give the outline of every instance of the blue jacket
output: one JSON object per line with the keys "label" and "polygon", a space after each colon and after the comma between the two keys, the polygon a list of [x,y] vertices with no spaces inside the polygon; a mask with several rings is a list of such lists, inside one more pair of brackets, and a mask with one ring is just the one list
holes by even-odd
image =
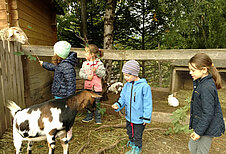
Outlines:
{"label": "blue jacket", "polygon": [[191,104],[190,109],[190,122],[189,127],[190,129],[194,129],[194,132],[201,136],[206,136],[217,137],[222,135],[225,131],[225,126],[223,118],[222,111],[219,100],[218,95],[218,94],[212,75],[209,75],[205,77],[204,78],[195,80],[193,83],[194,88],[192,96]]}
{"label": "blue jacket", "polygon": [[68,57],[67,58],[63,60],[57,65],[51,64],[53,63],[43,62],[43,68],[44,68],[50,71],[54,71],[54,77],[52,87],[52,93],[54,96],[63,97],[67,97],[74,94],[76,89],[76,75],[75,70],[74,68],[77,62],[77,53],[73,52],[70,52]]}
{"label": "blue jacket", "polygon": [[140,80],[133,82],[127,82],[124,86],[120,95],[118,102],[114,103],[120,108],[116,110],[116,112],[120,111],[125,105],[125,110],[126,120],[135,124],[151,123],[152,107],[152,98],[151,87],[150,87],[145,79],[140,79]]}

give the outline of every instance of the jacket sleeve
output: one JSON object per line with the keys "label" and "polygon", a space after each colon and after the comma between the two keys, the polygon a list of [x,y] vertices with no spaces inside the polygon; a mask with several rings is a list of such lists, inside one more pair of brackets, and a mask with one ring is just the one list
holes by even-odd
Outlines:
{"label": "jacket sleeve", "polygon": [[117,102],[113,104],[116,104],[119,108],[116,110],[114,111],[119,112],[125,105],[125,101],[126,103],[125,96],[126,86],[124,86],[120,94],[120,96]]}
{"label": "jacket sleeve", "polygon": [[200,119],[195,129],[194,130],[198,135],[203,136],[203,135],[208,128],[211,122],[214,115],[214,109],[215,95],[215,91],[213,87],[209,86],[205,86],[200,93],[201,98],[202,112]]}
{"label": "jacket sleeve", "polygon": [[67,89],[67,96],[68,96],[74,93],[76,89],[76,76],[75,71],[73,66],[69,64],[65,64],[69,66],[65,67],[62,68],[68,68],[66,69],[63,71],[62,70],[64,77],[64,78],[66,81],[67,87],[66,85]]}
{"label": "jacket sleeve", "polygon": [[101,62],[95,72],[98,77],[103,78],[105,75],[105,68],[103,63]]}
{"label": "jacket sleeve", "polygon": [[53,63],[43,62],[42,67],[50,71],[55,71],[55,69],[56,65],[52,64]]}
{"label": "jacket sleeve", "polygon": [[85,66],[84,68],[85,63],[83,61],[82,67],[79,72],[79,76],[83,79],[87,80],[88,78],[88,74],[85,73]]}
{"label": "jacket sleeve", "polygon": [[143,104],[144,102],[143,107],[144,105],[143,114],[143,122],[145,123],[149,123],[151,122],[152,110],[152,95],[151,88],[148,84],[144,86],[143,91]]}

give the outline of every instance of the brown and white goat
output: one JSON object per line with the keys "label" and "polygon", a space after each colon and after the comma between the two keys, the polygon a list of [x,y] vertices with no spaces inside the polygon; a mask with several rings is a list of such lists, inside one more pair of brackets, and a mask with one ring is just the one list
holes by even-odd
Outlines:
{"label": "brown and white goat", "polygon": [[67,133],[73,125],[77,112],[82,109],[85,108],[93,112],[95,108],[94,102],[95,98],[102,97],[90,91],[83,90],[85,91],[80,91],[76,93],[76,94],[65,99],[53,99],[40,104],[34,105],[28,108],[22,109],[13,101],[9,101],[8,107],[11,113],[14,118],[13,123],[13,139],[14,145],[16,149],[16,154],[21,153],[21,147],[23,139],[28,141],[27,153],[31,154],[32,150],[32,141],[39,141],[47,139],[48,144],[49,148],[49,154],[53,154],[55,147],[55,140],[58,136],[60,138],[63,149],[63,153],[66,154],[68,153],[68,146],[69,138],[67,137]]}

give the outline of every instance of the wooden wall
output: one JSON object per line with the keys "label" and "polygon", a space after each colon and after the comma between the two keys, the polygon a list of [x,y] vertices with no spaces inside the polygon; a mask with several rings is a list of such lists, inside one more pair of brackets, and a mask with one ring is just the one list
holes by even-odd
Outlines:
{"label": "wooden wall", "polygon": [[[21,27],[28,37],[29,43],[33,45],[46,45],[53,46],[57,39],[56,22],[55,17],[56,19],[56,13],[54,9],[51,5],[50,0],[6,0],[10,4],[8,5],[9,15],[9,19],[10,27],[14,26]],[[51,90],[52,79],[53,73],[45,70],[39,65],[38,61],[31,61],[22,56],[23,69],[23,73],[25,81],[24,84],[25,92],[24,90],[25,101],[26,107],[34,104],[40,103],[52,97],[50,88]],[[6,13],[7,6],[4,0],[0,0],[2,6]],[[42,57],[41,60],[46,61],[51,61],[51,57]]]}
{"label": "wooden wall", "polygon": [[7,16],[7,9],[8,9],[6,4],[5,1],[6,0],[0,0],[0,29],[2,29],[6,27],[8,27]]}
{"label": "wooden wall", "polygon": [[[28,60],[24,55],[22,59],[23,67],[23,71],[25,83],[24,81],[24,87],[25,103],[27,107],[36,104],[38,104],[45,101],[50,99],[54,97],[52,96],[51,91],[51,87],[53,79],[53,72],[45,70],[39,63],[38,60],[34,61]],[[49,62],[51,62],[51,57],[46,57],[42,56],[44,57],[39,57],[42,61]]]}
{"label": "wooden wall", "polygon": [[11,11],[12,15],[11,19],[11,26],[18,26],[22,28],[27,35],[29,40],[29,43],[33,45],[54,45],[54,44],[57,40],[57,36],[56,23],[55,19],[56,15],[55,11],[52,8],[49,3],[46,2],[46,0],[12,0],[11,7]]}

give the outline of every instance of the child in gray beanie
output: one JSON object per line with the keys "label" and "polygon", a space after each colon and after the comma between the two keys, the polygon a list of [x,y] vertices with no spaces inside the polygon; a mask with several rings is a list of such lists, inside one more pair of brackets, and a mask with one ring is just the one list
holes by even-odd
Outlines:
{"label": "child in gray beanie", "polygon": [[118,101],[111,106],[116,110],[116,112],[120,111],[125,105],[126,125],[127,133],[129,137],[129,140],[127,146],[128,146],[132,147],[130,151],[126,152],[126,154],[130,154],[131,153],[136,154],[140,154],[142,147],[142,137],[143,133],[146,123],[150,123],[151,121],[152,109],[152,97],[151,88],[148,84],[146,80],[147,79],[140,79],[138,76],[140,68],[140,66],[138,62],[134,60],[130,60],[124,64],[122,71],[125,79],[127,82],[124,86],[120,95],[120,97]]}

